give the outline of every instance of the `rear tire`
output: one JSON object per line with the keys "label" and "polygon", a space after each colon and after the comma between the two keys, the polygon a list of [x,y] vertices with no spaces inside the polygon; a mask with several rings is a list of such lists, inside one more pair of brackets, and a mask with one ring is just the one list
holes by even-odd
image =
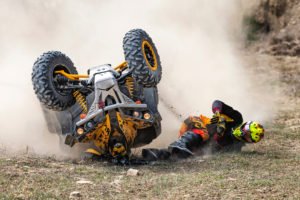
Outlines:
{"label": "rear tire", "polygon": [[123,48],[126,62],[128,63],[128,67],[132,70],[132,74],[135,81],[145,87],[154,87],[160,82],[162,74],[161,62],[156,48],[152,40],[148,34],[144,30],[140,29],[134,29],[128,32],[127,32],[123,40]]}
{"label": "rear tire", "polygon": [[56,51],[49,51],[40,56],[34,64],[33,68],[32,77],[32,81],[34,90],[38,98],[43,105],[47,108],[56,111],[62,111],[76,103],[71,90],[62,90],[57,87],[60,83],[56,81],[57,74],[54,72],[58,70],[63,70],[68,73],[73,74],[77,74],[77,71],[72,62],[71,59],[64,54],[60,52]]}

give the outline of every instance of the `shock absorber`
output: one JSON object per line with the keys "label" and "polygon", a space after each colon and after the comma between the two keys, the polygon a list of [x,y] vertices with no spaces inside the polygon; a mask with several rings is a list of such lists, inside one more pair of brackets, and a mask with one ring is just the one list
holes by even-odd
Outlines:
{"label": "shock absorber", "polygon": [[76,101],[81,107],[83,111],[83,113],[84,113],[86,114],[88,110],[87,107],[87,103],[85,98],[77,89],[74,93],[73,91],[73,96],[75,97]]}
{"label": "shock absorber", "polygon": [[133,97],[134,87],[134,81],[132,77],[128,77],[127,76],[126,81],[125,83],[128,90],[131,98]]}

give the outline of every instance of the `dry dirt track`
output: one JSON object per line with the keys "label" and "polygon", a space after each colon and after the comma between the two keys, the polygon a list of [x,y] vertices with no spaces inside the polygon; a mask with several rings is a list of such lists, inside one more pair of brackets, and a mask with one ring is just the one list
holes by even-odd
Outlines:
{"label": "dry dirt track", "polygon": [[[271,85],[271,89],[278,91],[279,95],[278,101],[280,108],[275,118],[266,124],[267,133],[264,141],[254,145],[249,145],[240,153],[222,153],[207,157],[198,157],[184,161],[172,162],[160,162],[145,166],[132,166],[140,171],[140,176],[127,176],[126,173],[129,167],[113,166],[107,163],[102,163],[83,161],[59,161],[54,158],[41,158],[31,155],[19,155],[15,157],[9,156],[2,152],[0,158],[0,199],[68,199],[71,192],[75,191],[79,192],[77,199],[262,199],[300,199],[300,128],[299,124],[300,110],[299,106],[300,89],[299,70],[300,59],[293,57],[275,57],[264,55],[256,55],[256,61],[252,63],[253,73],[259,78],[263,78],[262,85],[266,84]],[[87,182],[80,182],[80,180],[87,180]]]}

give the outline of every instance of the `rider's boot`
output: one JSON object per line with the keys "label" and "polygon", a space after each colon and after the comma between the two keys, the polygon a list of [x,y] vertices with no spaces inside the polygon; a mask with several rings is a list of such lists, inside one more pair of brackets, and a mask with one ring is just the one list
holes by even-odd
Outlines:
{"label": "rider's boot", "polygon": [[177,140],[169,145],[168,149],[172,155],[175,155],[179,157],[180,158],[186,158],[190,156],[194,155],[193,150],[194,149],[198,147],[202,142],[203,141],[201,136],[198,134],[193,133],[195,132],[189,131],[188,131]]}
{"label": "rider's boot", "polygon": [[171,153],[166,149],[161,149],[150,148],[146,149],[143,149],[142,152],[142,157],[146,160],[150,161],[163,160],[167,160],[171,155]]}

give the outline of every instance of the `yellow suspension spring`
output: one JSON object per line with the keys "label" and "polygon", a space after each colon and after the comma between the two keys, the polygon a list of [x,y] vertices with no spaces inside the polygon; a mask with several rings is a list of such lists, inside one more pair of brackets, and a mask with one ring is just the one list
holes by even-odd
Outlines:
{"label": "yellow suspension spring", "polygon": [[87,113],[88,109],[87,108],[87,103],[85,98],[78,90],[74,92],[73,91],[73,96],[74,96],[77,102],[81,107],[84,113]]}
{"label": "yellow suspension spring", "polygon": [[134,88],[134,81],[132,77],[128,77],[127,76],[126,81],[125,83],[130,95],[131,98],[133,96]]}

